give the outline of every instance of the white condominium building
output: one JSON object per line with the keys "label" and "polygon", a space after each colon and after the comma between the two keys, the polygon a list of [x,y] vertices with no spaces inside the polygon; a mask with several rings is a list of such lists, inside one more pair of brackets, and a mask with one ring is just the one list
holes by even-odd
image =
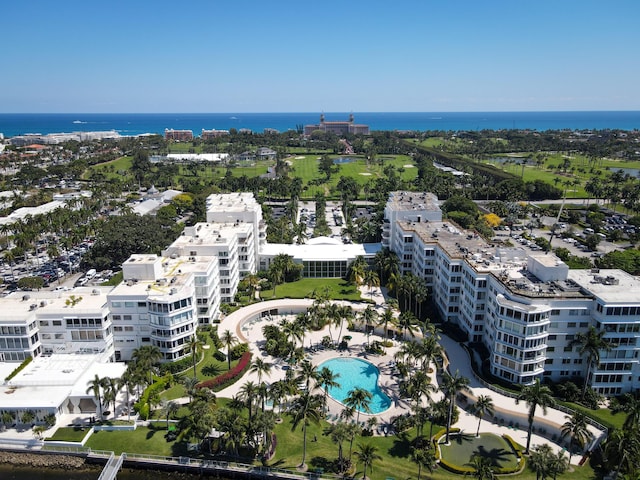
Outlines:
{"label": "white condominium building", "polygon": [[[266,225],[263,219],[261,206],[256,200],[252,192],[238,192],[240,193],[222,194],[213,194],[206,198],[206,221],[215,225],[242,224],[248,224],[252,226],[252,235],[246,236],[246,243],[248,247],[253,247],[253,252],[252,256],[254,260],[258,258],[260,247],[266,243]],[[255,264],[247,267],[247,271],[255,272]]]}
{"label": "white condominium building", "polygon": [[113,357],[113,333],[106,303],[105,291],[100,289],[80,288],[73,292],[38,292],[13,294],[2,299],[0,314],[0,362],[21,362],[30,356],[35,357],[41,354],[64,353],[89,353],[100,354],[103,361]]}
{"label": "white condominium building", "polygon": [[215,272],[215,263],[211,258],[159,257],[155,255],[132,255],[123,265],[123,282],[112,290],[107,296],[113,324],[115,340],[115,355],[117,360],[130,360],[134,350],[145,345],[153,345],[159,348],[163,355],[163,360],[169,361],[181,358],[189,354],[187,347],[188,340],[194,335],[197,328],[199,305],[203,312],[209,312],[216,304],[216,292],[213,288],[209,290],[215,283],[207,276]]}
{"label": "white condominium building", "polygon": [[578,334],[587,332],[592,326],[614,345],[612,351],[600,351],[600,364],[591,371],[588,382],[597,391],[606,395],[615,395],[640,388],[640,298],[633,292],[640,292],[640,280],[620,270],[571,270],[552,253],[528,253],[523,249],[491,246],[474,232],[462,229],[449,221],[424,221],[424,210],[419,206],[413,219],[405,201],[398,203],[398,198],[421,198],[422,194],[394,192],[385,211],[387,223],[383,240],[399,257],[403,272],[409,272],[425,279],[432,295],[431,299],[443,320],[457,324],[467,335],[470,341],[484,346],[488,353],[486,360],[492,375],[517,384],[530,384],[537,378],[559,381],[585,377],[589,370],[585,356],[578,353],[579,347],[571,344]]}

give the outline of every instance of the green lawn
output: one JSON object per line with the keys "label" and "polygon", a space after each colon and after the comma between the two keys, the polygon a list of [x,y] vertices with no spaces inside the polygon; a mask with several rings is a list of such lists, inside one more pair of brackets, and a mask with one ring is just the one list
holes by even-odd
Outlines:
{"label": "green lawn", "polygon": [[598,422],[610,428],[621,428],[625,420],[626,416],[624,413],[613,414],[611,410],[607,408],[601,408],[594,410],[585,407],[579,404],[568,402],[560,402],[564,405],[575,410],[583,412],[586,415]]}
{"label": "green lawn", "polygon": [[[384,437],[362,437],[356,438],[353,444],[353,451],[357,450],[359,444],[366,444],[370,443],[378,449],[377,453],[384,458],[375,462],[373,466],[373,476],[368,471],[368,476],[373,479],[383,479],[389,477],[404,479],[417,475],[417,468],[411,460],[409,439],[394,436]],[[329,463],[337,459],[338,455],[338,446],[332,441],[330,437],[323,434],[329,424],[323,421],[320,425],[311,424],[308,428],[307,437],[307,453],[305,462],[311,471],[321,467],[328,473],[330,469]],[[295,468],[300,464],[302,457],[302,431],[300,426],[295,431],[291,431],[291,424],[289,419],[286,415],[282,424],[276,426],[277,448],[273,459],[269,462],[269,466],[277,466],[281,468]],[[349,455],[349,442],[345,441],[342,446],[345,457]],[[357,477],[362,477],[362,465],[357,465]],[[356,461],[355,454],[352,461]],[[318,440],[313,441],[314,437]]]}
{"label": "green lawn", "polygon": [[55,441],[81,442],[88,433],[88,429],[83,427],[59,427],[56,431],[51,437],[47,437],[47,440]]}
{"label": "green lawn", "polygon": [[117,171],[129,171],[131,167],[133,157],[129,156],[124,156],[117,159],[107,162],[94,165],[87,169],[82,176],[83,180],[89,178],[93,172],[100,172],[108,179],[121,176]]}
{"label": "green lawn", "polygon": [[[299,155],[303,158],[292,157],[288,158],[292,165],[292,171],[291,175],[302,179],[305,190],[304,197],[312,198],[319,192],[329,195],[336,190],[337,184],[342,176],[352,178],[361,186],[378,178],[385,178],[384,167],[388,165],[392,165],[399,170],[400,176],[403,180],[408,181],[415,179],[417,172],[416,167],[404,167],[413,164],[412,160],[409,156],[401,155],[381,155],[373,162],[368,162],[361,156],[348,156],[355,161],[339,164],[337,172],[333,174],[328,182],[323,182],[319,185],[309,185],[313,181],[319,179],[324,180],[324,175],[319,172],[318,167],[319,155]],[[364,192],[359,197],[365,198]],[[330,157],[338,158],[337,154]]]}
{"label": "green lawn", "polygon": [[[579,185],[572,185],[567,188],[567,198],[583,198],[588,196],[584,189],[586,182],[595,175],[592,171],[600,171],[600,175],[603,179],[619,169],[624,168],[640,168],[640,161],[626,161],[610,159],[600,159],[594,163],[590,163],[587,157],[579,155],[568,156],[557,153],[546,155],[543,165],[528,164],[524,168],[524,172],[518,162],[529,154],[526,151],[515,157],[511,157],[514,163],[506,163],[488,160],[484,162],[518,176],[523,176],[524,181],[542,180],[561,189],[565,188],[563,181],[574,180],[580,181]],[[570,163],[565,171],[549,167],[556,167],[566,160]],[[494,158],[511,158],[507,156],[495,155]]]}
{"label": "green lawn", "polygon": [[153,425],[149,427],[139,427],[134,431],[99,431],[94,433],[89,439],[85,445],[91,449],[113,451],[118,455],[123,452],[136,453],[143,453],[155,455],[170,456],[178,456],[187,454],[186,443],[176,441],[168,442],[164,437],[166,430],[164,426],[160,427],[160,422],[155,429]]}
{"label": "green lawn", "polygon": [[285,298],[313,298],[314,291],[319,291],[326,287],[329,287],[331,300],[349,300],[356,301],[367,300],[367,298],[362,298],[355,285],[351,284],[340,278],[326,278],[322,279],[316,278],[304,278],[294,282],[277,285],[274,297],[273,290],[266,290],[261,292],[261,297],[266,300]]}
{"label": "green lawn", "polygon": [[[200,360],[196,367],[197,378],[202,381],[214,377],[211,375],[206,375],[203,371],[206,367],[211,366],[218,370],[220,375],[228,370],[228,364],[226,360],[221,362],[212,357],[215,351],[212,341],[208,335],[206,344],[210,347],[202,350],[203,356],[201,362]],[[184,387],[178,380],[169,388],[161,393],[161,399],[169,400],[186,396],[186,392]],[[193,376],[193,369],[190,367],[176,376]],[[239,360],[235,360],[230,363],[232,368],[237,364]]]}
{"label": "green lawn", "polygon": [[[134,431],[95,432],[85,445],[95,450],[113,451],[117,454],[124,452],[168,456],[177,456],[188,455],[186,444],[180,441],[167,442],[164,436],[166,432],[164,422],[155,422],[149,427],[140,427]],[[411,459],[410,453],[411,441],[415,432],[410,430],[406,435],[383,437],[357,437],[353,444],[353,452],[357,451],[359,444],[373,444],[382,458],[373,463],[373,473],[366,472],[371,480],[383,480],[387,478],[400,480],[417,477],[417,467]],[[283,423],[276,425],[277,448],[275,455],[269,462],[269,466],[294,469],[299,465],[302,458],[302,432],[300,427],[292,432],[290,418],[285,415]],[[328,423],[323,421],[318,425],[312,424],[308,426],[306,462],[310,470],[321,468],[328,473],[332,462],[337,458],[338,448],[325,433]],[[586,464],[584,467],[573,467],[574,471],[560,475],[558,479],[592,480],[595,472]],[[432,474],[423,470],[424,475],[435,480],[461,479],[465,477],[450,473],[440,467]],[[534,480],[536,475],[526,467],[524,472],[513,477],[519,480]],[[494,451],[493,443],[482,440],[481,445],[487,451]],[[344,456],[349,456],[349,442],[345,441],[343,445]],[[357,464],[356,469],[356,478],[362,477],[362,464]],[[218,404],[223,405],[227,399],[219,399]]]}
{"label": "green lawn", "polygon": [[448,463],[464,468],[471,460],[472,456],[479,455],[491,460],[492,464],[500,468],[511,469],[515,469],[518,463],[518,459],[512,448],[505,439],[500,436],[490,433],[481,433],[479,438],[472,434],[458,433],[450,435],[451,445],[440,445],[442,456]]}

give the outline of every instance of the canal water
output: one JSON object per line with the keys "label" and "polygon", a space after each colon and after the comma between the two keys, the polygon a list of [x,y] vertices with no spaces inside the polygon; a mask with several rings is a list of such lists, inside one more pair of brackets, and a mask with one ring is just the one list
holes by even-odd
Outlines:
{"label": "canal water", "polygon": [[[101,466],[95,465],[89,465],[77,470],[45,468],[47,469],[23,466],[15,466],[7,464],[0,464],[0,479],[5,480],[96,480],[99,476],[102,470]],[[181,479],[190,480],[195,480],[203,478],[213,478],[198,475],[179,472],[167,472],[147,470],[136,470],[128,468],[123,468],[117,475],[117,480],[177,480]]]}

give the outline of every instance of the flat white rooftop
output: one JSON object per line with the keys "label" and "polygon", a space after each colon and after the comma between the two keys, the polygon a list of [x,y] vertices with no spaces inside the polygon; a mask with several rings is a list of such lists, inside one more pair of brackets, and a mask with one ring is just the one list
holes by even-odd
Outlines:
{"label": "flat white rooftop", "polygon": [[[106,305],[106,294],[111,291],[114,287],[79,287],[69,291],[14,292],[3,299],[0,311],[0,322],[11,323],[20,323],[32,313],[36,312],[40,315],[43,311],[48,314],[64,316],[69,315],[77,316],[84,313],[93,315]],[[73,306],[67,305],[67,302],[74,295],[76,299],[82,296],[82,300]]]}
{"label": "flat white rooftop", "polygon": [[229,157],[229,154],[225,153],[196,154],[182,153],[176,154],[168,154],[167,157],[169,159],[193,161],[219,162]]}
{"label": "flat white rooftop", "polygon": [[621,270],[615,269],[590,270],[588,269],[575,270],[569,270],[568,277],[583,288],[607,303],[630,304],[636,304],[640,303],[640,280],[637,278]]}
{"label": "flat white rooftop", "polygon": [[377,243],[365,244],[343,244],[340,240],[336,243],[314,244],[295,245],[287,244],[267,244],[260,247],[260,256],[274,257],[282,253],[293,256],[294,259],[305,261],[330,261],[351,260],[358,256],[372,256],[380,250],[381,244]]}
{"label": "flat white rooftop", "polygon": [[[49,356],[41,356],[36,358],[6,385],[0,387],[0,409],[4,407],[32,409],[47,408],[58,408],[69,396],[80,397],[91,397],[92,393],[87,394],[88,384],[97,374],[100,378],[108,377],[119,378],[126,369],[126,363],[100,363],[100,355],[88,354],[53,354]],[[11,372],[19,364],[11,364]]]}

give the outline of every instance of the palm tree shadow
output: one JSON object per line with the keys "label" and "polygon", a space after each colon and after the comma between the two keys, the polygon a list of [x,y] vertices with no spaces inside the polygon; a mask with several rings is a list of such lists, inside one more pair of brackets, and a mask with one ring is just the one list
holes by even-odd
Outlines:
{"label": "palm tree shadow", "polygon": [[480,445],[473,453],[472,456],[478,456],[486,458],[490,461],[492,466],[501,467],[503,462],[509,462],[509,457],[513,455],[511,452],[509,452],[502,448],[493,448],[490,450],[486,450],[484,446]]}
{"label": "palm tree shadow", "polygon": [[466,434],[462,432],[458,433],[451,437],[458,445],[460,445],[464,442],[471,442],[475,440],[475,435],[470,434]]}
{"label": "palm tree shadow", "polygon": [[394,440],[393,445],[389,448],[388,452],[391,457],[402,458],[407,457],[410,452],[411,442],[406,434],[402,433]]}
{"label": "palm tree shadow", "polygon": [[311,458],[310,462],[309,462],[311,466],[317,469],[319,468],[325,470],[323,471],[328,471],[332,470],[333,462],[325,457],[318,456],[314,456],[316,457]]}

